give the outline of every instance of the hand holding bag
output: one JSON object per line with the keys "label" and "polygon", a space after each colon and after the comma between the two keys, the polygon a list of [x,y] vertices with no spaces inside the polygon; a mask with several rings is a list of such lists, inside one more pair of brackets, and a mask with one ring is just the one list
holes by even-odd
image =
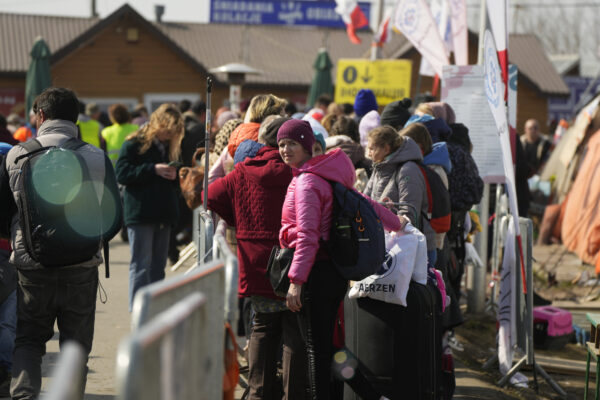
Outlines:
{"label": "hand holding bag", "polygon": [[274,246],[269,257],[266,274],[273,288],[274,293],[278,296],[285,298],[289,289],[290,281],[288,275],[290,267],[292,262],[295,249],[293,248],[281,248],[278,246]]}

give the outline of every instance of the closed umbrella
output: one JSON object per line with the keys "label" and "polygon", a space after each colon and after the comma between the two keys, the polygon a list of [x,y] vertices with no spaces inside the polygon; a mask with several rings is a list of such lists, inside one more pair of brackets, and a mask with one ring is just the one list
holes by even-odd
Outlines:
{"label": "closed umbrella", "polygon": [[26,107],[25,116],[30,111],[34,100],[42,91],[51,86],[50,64],[49,62],[51,53],[45,41],[41,37],[37,37],[30,53],[31,57],[31,60],[27,74],[26,81],[25,95],[26,99]]}
{"label": "closed umbrella", "polygon": [[315,72],[310,88],[307,101],[307,104],[311,107],[313,106],[318,96],[322,94],[328,94],[333,97],[333,85],[331,75],[331,69],[333,65],[325,48],[321,48],[317,57],[313,65]]}

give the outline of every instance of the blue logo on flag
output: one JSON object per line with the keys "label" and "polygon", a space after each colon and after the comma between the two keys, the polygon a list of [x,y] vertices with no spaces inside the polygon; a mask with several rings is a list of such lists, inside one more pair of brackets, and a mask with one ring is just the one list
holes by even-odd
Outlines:
{"label": "blue logo on flag", "polygon": [[488,100],[494,107],[498,107],[500,98],[500,94],[498,91],[498,86],[499,70],[498,65],[494,58],[497,56],[493,48],[488,48],[487,50],[485,62],[485,89]]}

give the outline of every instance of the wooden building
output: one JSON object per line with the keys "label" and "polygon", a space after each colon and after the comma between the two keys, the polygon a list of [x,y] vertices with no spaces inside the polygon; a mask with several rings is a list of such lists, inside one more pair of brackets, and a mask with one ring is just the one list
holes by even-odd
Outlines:
{"label": "wooden building", "polygon": [[[72,88],[85,102],[94,101],[105,109],[112,103],[121,102],[131,107],[140,102],[152,109],[162,102],[204,98],[207,70],[232,62],[241,62],[262,71],[262,75],[248,76],[241,95],[246,99],[258,93],[271,93],[304,104],[314,72],[312,65],[320,47],[326,47],[334,65],[341,58],[364,58],[369,56],[371,33],[364,31],[358,32],[363,44],[351,44],[344,30],[327,28],[256,25],[249,26],[217,24],[179,23],[148,21],[129,5],[125,5],[105,18],[78,18],[0,13],[0,114],[15,111],[22,113],[26,72],[30,61],[29,52],[37,36],[44,37],[51,50],[51,74],[54,85]],[[547,96],[568,95],[568,90],[548,60],[538,39],[532,35],[512,35],[509,42],[509,57],[519,67],[518,108],[519,127],[530,116],[546,122]],[[383,58],[407,58],[413,60],[413,94],[416,86],[420,55],[402,35],[393,35],[383,50]],[[230,95],[225,76],[216,75],[213,93],[213,111]],[[477,36],[471,33],[469,39],[471,62],[476,62]],[[431,89],[431,78],[422,77],[421,90]],[[331,73],[335,79],[336,67]]]}
{"label": "wooden building", "polygon": [[[304,104],[314,72],[312,66],[320,47],[326,46],[334,64],[339,57],[362,58],[369,52],[370,34],[366,32],[359,33],[364,43],[358,46],[350,43],[345,32],[339,29],[268,26],[247,26],[212,24],[154,22],[148,21],[127,4],[105,18],[74,18],[0,13],[0,47],[3,53],[0,59],[0,113],[6,113],[7,109],[23,113],[22,105],[26,73],[29,63],[29,51],[36,38],[40,36],[45,39],[51,50],[51,73],[53,85],[72,88],[85,101],[94,101],[104,108],[115,102],[121,102],[129,106],[142,102],[152,109],[164,101],[194,100],[204,98],[208,69],[232,62],[242,62],[262,71],[262,75],[248,76],[242,90],[242,96],[247,99],[258,93],[268,92]],[[213,92],[213,104],[218,108],[229,95],[229,87],[224,76],[216,75]],[[400,45],[405,39],[398,37],[393,41]]]}

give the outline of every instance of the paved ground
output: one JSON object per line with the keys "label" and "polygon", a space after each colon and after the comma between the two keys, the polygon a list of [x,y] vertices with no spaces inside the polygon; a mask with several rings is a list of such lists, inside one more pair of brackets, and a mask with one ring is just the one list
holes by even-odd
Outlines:
{"label": "paved ground", "polygon": [[[101,282],[108,299],[104,304],[98,298],[97,309],[95,339],[89,363],[90,372],[88,376],[85,400],[104,400],[113,399],[116,393],[115,382],[115,363],[117,350],[120,340],[130,332],[130,317],[127,304],[129,252],[128,246],[117,238],[111,244],[111,278],[107,280],[104,276],[104,267],[101,267]],[[481,364],[492,354],[489,350],[494,344],[494,324],[493,319],[472,318],[473,323],[465,325],[458,333],[468,349],[456,356],[456,369],[457,387],[454,399],[520,399],[555,398],[549,387],[542,383],[540,395],[536,395],[532,389],[500,389],[494,383],[499,377],[496,366],[493,371],[481,372]],[[600,308],[600,302],[592,303],[581,300],[588,293],[600,293],[600,288],[581,287],[565,283],[573,279],[583,270],[592,268],[583,266],[575,256],[564,252],[561,246],[535,247],[534,254],[537,261],[536,266],[537,274],[536,291],[561,305]],[[567,390],[570,399],[582,398],[583,377],[551,374]],[[47,387],[52,369],[58,357],[58,336],[56,335],[48,344],[43,366],[44,381],[42,386]],[[557,272],[558,285],[549,288],[544,278],[547,271]],[[564,357],[582,360],[582,352],[573,350]],[[526,372],[527,376],[532,377],[531,372]],[[562,357],[560,353],[551,356]]]}
{"label": "paved ground", "polygon": [[[115,394],[115,364],[117,349],[121,339],[130,332],[130,315],[128,311],[128,283],[129,249],[127,244],[117,237],[112,241],[110,251],[110,278],[106,279],[104,275],[104,266],[100,266],[100,283],[106,294],[101,290],[102,299],[106,298],[104,304],[98,295],[94,342],[88,365],[90,370],[88,375],[85,400],[103,400],[113,399]],[[44,358],[43,369],[44,380],[43,387],[47,387],[52,368],[56,361],[59,352],[58,343],[58,334],[47,346],[47,354]]]}
{"label": "paved ground", "polygon": [[[87,382],[85,400],[104,400],[113,399],[116,393],[115,367],[117,350],[119,343],[130,331],[130,315],[128,309],[128,289],[129,247],[118,236],[111,242],[110,251],[110,278],[106,280],[104,266],[100,266],[100,278],[101,288],[97,303],[96,320],[93,347],[88,365],[89,371]],[[47,345],[47,353],[43,360],[42,372],[43,376],[43,391],[48,385],[53,368],[57,361],[59,352],[58,337],[57,332],[54,337]]]}

